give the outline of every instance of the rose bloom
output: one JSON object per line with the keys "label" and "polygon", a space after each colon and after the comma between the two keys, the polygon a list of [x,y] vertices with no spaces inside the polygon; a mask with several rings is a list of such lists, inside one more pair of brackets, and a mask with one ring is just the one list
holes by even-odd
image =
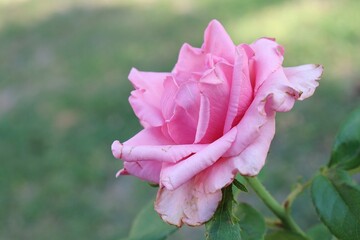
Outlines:
{"label": "rose bloom", "polygon": [[219,21],[212,20],[205,31],[202,48],[195,48],[185,43],[181,48],[177,63],[170,73],[142,72],[132,68],[129,78],[135,89],[131,93],[129,101],[144,129],[123,144],[116,140],[111,146],[114,157],[124,160],[124,168],[117,175],[132,175],[149,182],[160,184],[154,208],[167,223],[180,226],[184,223],[192,226],[201,225],[212,217],[222,197],[221,189],[232,183],[237,173],[247,176],[256,176],[264,165],[269,148],[275,132],[275,113],[288,111],[293,107],[295,100],[303,100],[313,94],[323,70],[322,66],[309,64],[295,67],[282,67],[284,49],[274,39],[262,38],[251,44],[235,45]]}

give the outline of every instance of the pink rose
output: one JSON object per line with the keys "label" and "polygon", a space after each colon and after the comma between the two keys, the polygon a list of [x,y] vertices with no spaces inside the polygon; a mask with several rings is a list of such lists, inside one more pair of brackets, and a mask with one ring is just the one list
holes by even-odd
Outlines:
{"label": "pink rose", "polygon": [[286,68],[282,67],[284,49],[272,39],[262,38],[251,44],[241,44],[236,46],[218,21],[212,20],[205,31],[204,42],[201,48],[195,48],[186,43],[182,46],[177,63],[172,71],[168,73],[142,72],[135,69],[130,70],[129,78],[135,89],[131,94],[129,101],[144,129],[123,144],[116,140],[112,145],[113,156],[124,160],[124,168],[117,175],[133,175],[147,181],[159,184],[155,208],[165,222],[179,226],[185,223],[193,226],[202,224],[212,217],[222,197],[221,189],[231,183],[237,173],[249,176],[257,175],[263,166],[275,131],[275,113],[288,111],[293,107],[295,100],[303,100],[313,94],[323,70],[321,65],[305,65]]}

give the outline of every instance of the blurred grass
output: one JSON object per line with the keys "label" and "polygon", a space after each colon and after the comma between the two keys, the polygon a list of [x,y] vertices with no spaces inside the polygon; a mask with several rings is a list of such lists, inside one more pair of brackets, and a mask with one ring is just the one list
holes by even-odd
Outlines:
{"label": "blurred grass", "polygon": [[[281,200],[299,175],[308,177],[327,160],[334,136],[340,124],[351,110],[359,105],[360,85],[360,36],[359,1],[305,1],[226,0],[222,1],[166,1],[156,0],[58,1],[24,0],[10,1],[0,0],[0,239],[118,239],[127,234],[128,228],[134,216],[145,202],[154,197],[156,190],[131,177],[114,178],[116,170],[121,168],[121,163],[113,159],[109,147],[114,139],[126,140],[138,131],[140,127],[127,101],[131,87],[126,78],[132,65],[143,71],[170,71],[175,63],[182,42],[188,42],[195,46],[201,46],[203,31],[210,20],[216,18],[222,22],[236,43],[250,42],[261,36],[275,37],[286,48],[285,65],[298,65],[308,63],[323,63],[326,69],[321,84],[314,97],[296,105],[293,112],[278,115],[277,134],[272,146],[266,167],[261,175],[265,183]],[[202,229],[183,228],[173,239],[202,239]],[[310,210],[302,210],[297,216],[305,227],[315,220]],[[244,195],[247,201],[257,201]]]}

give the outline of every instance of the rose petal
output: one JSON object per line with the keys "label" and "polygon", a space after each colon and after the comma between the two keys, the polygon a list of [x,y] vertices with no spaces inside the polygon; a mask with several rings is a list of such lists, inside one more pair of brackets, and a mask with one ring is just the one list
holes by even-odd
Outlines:
{"label": "rose petal", "polygon": [[265,111],[268,112],[274,111],[279,112],[286,112],[292,109],[294,105],[295,101],[299,96],[300,94],[297,90],[293,88],[291,84],[286,77],[284,73],[281,67],[268,77],[267,82],[271,82],[272,86],[268,88],[268,94],[264,100],[265,102]]}
{"label": "rose petal", "polygon": [[302,100],[303,100],[313,95],[314,92],[317,86],[319,85],[318,80],[319,80],[321,76],[323,71],[323,67],[320,65],[310,64],[306,64],[308,65],[304,65],[295,67],[290,67],[284,68],[284,72],[286,76],[295,88],[301,93],[299,98],[297,99]]}
{"label": "rose petal", "polygon": [[151,161],[145,161],[143,162],[124,162],[124,167],[123,171],[128,174],[135,176],[145,181],[147,181],[158,184],[160,179],[159,178],[162,165],[162,163],[161,162]]}
{"label": "rose petal", "polygon": [[[228,150],[222,157],[230,157],[238,155],[249,145],[257,138],[260,133],[260,128],[265,124],[268,119],[265,110],[265,102],[260,102],[263,100],[259,97],[256,97],[246,113],[238,125],[235,126],[239,133],[236,138],[232,145]],[[266,97],[263,98],[266,99]]]}
{"label": "rose petal", "polygon": [[235,46],[230,37],[227,33],[223,26],[222,27],[221,23],[216,20],[212,20],[209,24],[205,31],[204,38],[204,43],[202,47],[202,48],[206,53],[210,53],[217,56],[221,57],[225,59],[230,63],[233,63],[234,61],[235,50]]}
{"label": "rose petal", "polygon": [[165,92],[164,90],[161,100],[161,108],[163,116],[165,119],[165,121],[169,121],[173,116],[175,111],[175,108],[176,104],[174,96],[176,96],[177,93],[179,89],[179,87],[173,77],[167,77],[164,81],[163,85],[166,90]]}
{"label": "rose petal", "polygon": [[[171,73],[163,72],[146,72],[140,71],[135,68],[132,68],[130,72],[128,77],[131,82],[135,88],[136,89],[144,89],[150,92],[153,96],[151,100],[152,100],[159,103],[163,90],[163,82],[165,78],[171,76]],[[160,106],[159,104],[158,107]]]}
{"label": "rose petal", "polygon": [[238,172],[232,161],[229,161],[229,158],[221,158],[215,163],[213,165],[206,169],[201,173],[204,177],[207,180],[203,182],[204,187],[204,191],[207,193],[213,193],[219,190],[233,182],[235,176]]}
{"label": "rose petal", "polygon": [[156,146],[150,145],[142,145],[136,146],[128,145],[122,145],[119,141],[115,141],[112,146],[113,153],[116,158],[120,158],[125,161],[129,162],[142,161],[151,161],[170,162],[174,163],[181,160],[186,157],[199,151],[200,151],[208,145],[204,144],[200,144],[180,145],[160,145]]}
{"label": "rose petal", "polygon": [[[232,67],[229,65],[222,62],[218,62],[212,71],[206,74],[205,78],[208,79],[204,82],[201,78],[199,86],[200,90],[202,94],[203,102],[209,105],[209,111],[208,115],[203,115],[203,117],[207,116],[209,118],[204,120],[207,124],[206,128],[206,132],[204,134],[205,127],[199,122],[197,127],[197,131],[201,132],[195,142],[204,143],[209,143],[214,141],[219,138],[223,135],[223,127],[225,123],[227,108],[223,106],[228,106],[230,89],[229,84],[227,80],[232,78]],[[200,139],[200,135],[202,136]]]}
{"label": "rose petal", "polygon": [[175,97],[175,101],[177,105],[181,107],[188,113],[188,117],[190,117],[195,126],[198,120],[199,115],[200,103],[200,91],[198,85],[198,83],[194,81],[190,81],[181,85],[179,88],[177,93]]}
{"label": "rose petal", "polygon": [[196,134],[194,143],[199,143],[204,137],[208,128],[210,120],[210,102],[208,98],[203,94],[201,94],[200,108],[199,113],[199,118],[197,126]]}
{"label": "rose petal", "polygon": [[271,117],[260,129],[260,133],[257,138],[238,155],[233,157],[227,158],[222,158],[213,165],[202,172],[202,174],[206,180],[204,183],[204,191],[208,193],[212,193],[217,191],[230,184],[234,179],[237,173],[240,172],[241,175],[252,176],[256,176],[260,171],[265,163],[265,162],[270,145],[275,133],[275,118]]}
{"label": "rose petal", "polygon": [[148,145],[173,145],[174,143],[173,141],[165,137],[162,132],[160,127],[155,127],[157,128],[147,128],[142,130],[131,138],[122,144],[127,145],[133,146]]}
{"label": "rose petal", "polygon": [[233,166],[239,171],[241,175],[252,176],[256,176],[260,171],[265,163],[266,158],[270,147],[270,145],[275,133],[275,116],[269,118],[267,122],[259,129],[260,133],[257,138],[238,155],[228,160],[229,162],[233,162]]}
{"label": "rose petal", "polygon": [[143,72],[136,70],[138,69],[133,68],[130,73],[128,78],[133,84],[136,90],[132,91],[131,95],[129,99],[131,105],[136,115],[140,120],[146,127],[151,126],[155,127],[163,124],[164,120],[161,114],[161,106],[160,102],[162,94],[164,90],[163,83],[166,77],[170,76],[170,73],[165,73]]}
{"label": "rose petal", "polygon": [[169,122],[166,122],[167,131],[169,135],[174,142],[178,144],[190,144],[194,142],[196,132],[196,128],[197,124],[194,120],[189,114],[186,110],[179,106],[176,106],[175,109],[174,115]]}
{"label": "rose petal", "polygon": [[206,57],[204,53],[201,49],[192,47],[192,46],[186,43],[181,47],[179,54],[178,60],[172,72],[176,75],[180,74],[181,73],[188,73],[186,74],[196,73],[201,75],[205,70],[206,64]]}
{"label": "rose petal", "polygon": [[255,94],[258,89],[264,82],[269,76],[271,74],[281,67],[283,60],[283,56],[284,50],[282,46],[277,43],[272,39],[265,38],[261,38],[256,41],[250,45],[255,54],[254,56],[256,73],[256,77],[255,88],[254,87]]}
{"label": "rose petal", "polygon": [[[122,145],[119,141],[115,141],[112,145],[112,151],[115,157],[118,158],[122,157],[123,145],[128,146],[154,145],[163,145],[174,144],[174,142],[168,139],[163,135],[160,127],[155,128],[148,128],[144,129],[127,141]],[[153,182],[158,183],[159,181],[160,171],[162,166],[161,162],[152,161],[140,162],[128,162],[124,161],[124,170],[121,170],[120,174],[124,173],[133,175],[138,177],[144,180]]]}
{"label": "rose petal", "polygon": [[[231,129],[243,116],[251,103],[253,96],[253,91],[250,78],[249,65],[248,63],[253,54],[252,50],[246,45],[241,45],[237,47],[237,48],[233,70],[232,82],[231,84],[230,97],[227,111],[226,118],[223,131],[225,133]],[[247,47],[248,53],[246,50]]]}
{"label": "rose petal", "polygon": [[202,150],[182,161],[175,164],[164,164],[161,173],[161,184],[171,191],[177,188],[181,185],[188,181],[203,170],[215,163],[224,153],[228,150],[235,138],[238,130],[234,128],[219,139],[210,144]]}
{"label": "rose petal", "polygon": [[[142,157],[144,161],[155,160],[153,157],[159,155],[161,151],[167,156],[171,155],[176,156],[176,153],[173,153],[174,150],[170,150],[169,146],[173,146],[174,142],[170,140],[163,135],[160,127],[155,128],[148,128],[144,129],[127,141],[122,144],[117,140],[113,142],[112,147],[111,145],[112,152],[115,158],[123,159],[125,161],[141,161]],[[177,146],[175,149],[181,152],[180,155],[185,153],[181,146]],[[192,150],[199,148],[199,146],[195,146]],[[166,156],[162,156],[159,158],[163,158]],[[149,156],[144,156],[149,153]]]}
{"label": "rose petal", "polygon": [[117,178],[121,175],[129,175],[129,173],[125,170],[127,169],[120,169],[116,174],[116,178]]}
{"label": "rose petal", "polygon": [[207,193],[203,191],[202,184],[206,179],[196,180],[202,176],[197,176],[197,177],[187,182],[173,191],[169,190],[164,187],[160,188],[158,192],[155,204],[155,209],[160,215],[165,222],[180,227],[184,223],[185,223],[191,226],[198,226],[209,220],[214,214],[222,196],[221,190],[213,193]]}
{"label": "rose petal", "polygon": [[131,96],[129,97],[129,101],[133,109],[135,114],[139,119],[143,127],[147,128],[148,127],[155,127],[160,126],[163,124],[164,120],[158,107],[155,107],[152,103],[148,101],[148,97],[146,95],[146,90],[135,90],[131,92]]}
{"label": "rose petal", "polygon": [[111,148],[112,152],[114,157],[117,158],[121,158],[122,152],[122,147],[123,147],[121,143],[117,140],[116,140],[112,143]]}
{"label": "rose petal", "polygon": [[293,90],[290,86],[290,82],[288,81],[281,68],[270,75],[266,81],[262,84],[248,109],[243,117],[236,127],[239,133],[236,138],[231,147],[225,155],[224,153],[224,157],[231,157],[239,155],[242,151],[255,141],[261,133],[260,130],[266,122],[272,120],[276,111],[290,110],[294,103],[295,99],[293,95],[289,94]]}
{"label": "rose petal", "polygon": [[195,138],[197,124],[199,115],[200,103],[200,92],[198,87],[198,83],[194,81],[189,81],[179,86],[177,84],[174,80],[169,78],[165,80],[165,86],[169,88],[169,91],[164,93],[162,100],[163,110],[163,114],[165,118],[165,124],[167,133],[171,138],[175,142],[179,144],[193,143]]}

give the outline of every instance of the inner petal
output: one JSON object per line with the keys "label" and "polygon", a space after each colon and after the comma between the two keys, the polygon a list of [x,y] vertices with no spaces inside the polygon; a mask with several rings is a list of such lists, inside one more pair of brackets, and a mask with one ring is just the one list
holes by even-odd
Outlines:
{"label": "inner petal", "polygon": [[178,87],[176,93],[171,92],[165,94],[169,96],[163,100],[169,103],[162,103],[169,106],[167,110],[166,109],[165,123],[167,127],[167,131],[172,140],[178,144],[193,143],[195,139],[196,129],[199,117],[200,101],[200,92],[198,82],[192,81],[188,81]]}
{"label": "inner petal", "polygon": [[[201,119],[197,127],[198,135],[203,137],[202,138],[198,137],[196,142],[203,143],[209,143],[214,141],[219,138],[223,135],[223,130],[225,122],[228,103],[229,103],[230,87],[232,76],[232,66],[224,63],[220,62],[215,65],[213,69],[205,74],[200,80],[199,87],[204,100],[200,103],[204,105],[199,109],[204,111],[200,113]],[[204,127],[203,123],[207,125],[204,134]]]}

